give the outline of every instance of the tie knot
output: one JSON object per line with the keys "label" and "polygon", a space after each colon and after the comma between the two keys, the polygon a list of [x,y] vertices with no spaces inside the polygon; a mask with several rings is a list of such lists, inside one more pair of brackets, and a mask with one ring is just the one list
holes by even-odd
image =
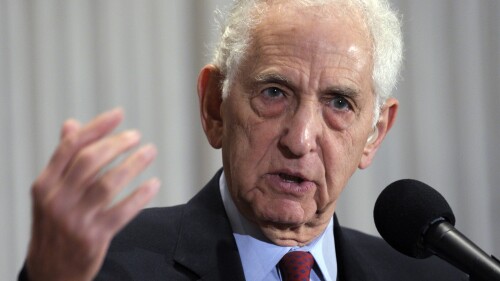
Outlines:
{"label": "tie knot", "polygon": [[283,276],[283,280],[288,281],[309,281],[310,276],[310,272],[314,264],[314,259],[312,255],[308,252],[298,251],[294,251],[288,253],[280,260],[279,265],[281,272]]}

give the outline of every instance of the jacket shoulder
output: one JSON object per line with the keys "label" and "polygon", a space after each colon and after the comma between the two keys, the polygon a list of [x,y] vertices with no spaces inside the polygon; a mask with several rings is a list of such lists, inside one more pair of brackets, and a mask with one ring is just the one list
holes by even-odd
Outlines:
{"label": "jacket shoulder", "polygon": [[446,262],[434,256],[424,259],[415,259],[402,254],[390,247],[385,241],[378,237],[347,228],[343,228],[343,233],[350,240],[350,244],[366,263],[366,266],[371,268],[371,271],[379,278],[375,280],[402,280],[413,281],[428,280],[451,281],[468,280],[466,275]]}
{"label": "jacket shoulder", "polygon": [[135,247],[148,248],[157,247],[163,251],[168,250],[170,242],[174,240],[175,241],[174,237],[177,237],[185,205],[180,205],[171,207],[151,208],[142,210],[135,219],[134,219],[121,231],[117,235],[113,240],[110,247],[110,251],[126,248]]}
{"label": "jacket shoulder", "polygon": [[[154,208],[145,209],[121,231],[115,237],[111,243],[107,254],[98,276],[95,280],[147,280],[156,280],[160,276],[176,276],[184,271],[182,268],[176,269],[173,257],[178,239],[180,228],[185,205],[181,205],[172,207]],[[187,271],[180,277],[171,280],[190,280],[189,278],[183,279],[191,275]]]}

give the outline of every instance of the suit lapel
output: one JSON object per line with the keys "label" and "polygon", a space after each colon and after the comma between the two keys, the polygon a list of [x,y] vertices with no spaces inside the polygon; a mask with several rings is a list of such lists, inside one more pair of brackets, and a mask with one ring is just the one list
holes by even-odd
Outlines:
{"label": "suit lapel", "polygon": [[377,275],[374,270],[370,266],[371,263],[364,258],[357,249],[358,246],[351,240],[349,236],[344,233],[335,214],[334,219],[334,234],[337,260],[338,274],[337,281],[378,281]]}
{"label": "suit lapel", "polygon": [[174,256],[174,260],[182,266],[190,270],[201,278],[199,280],[244,280],[244,275],[236,243],[233,236],[230,224],[225,212],[219,190],[219,179],[221,172],[220,170],[205,187],[192,199],[188,202],[184,213],[178,241]]}

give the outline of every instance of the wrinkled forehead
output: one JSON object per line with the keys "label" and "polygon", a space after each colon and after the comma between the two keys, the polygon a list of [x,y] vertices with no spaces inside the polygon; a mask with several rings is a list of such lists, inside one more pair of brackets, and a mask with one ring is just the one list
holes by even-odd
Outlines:
{"label": "wrinkled forehead", "polygon": [[258,25],[254,28],[249,47],[245,57],[240,65],[236,78],[238,83],[250,83],[263,77],[279,77],[293,88],[311,92],[319,92],[334,87],[350,88],[353,92],[364,93],[372,93],[372,76],[373,64],[370,43],[365,30],[349,17],[345,15],[317,17],[318,7],[307,7],[303,9],[295,7],[281,12],[277,12],[280,7],[272,7],[261,19]]}
{"label": "wrinkled forehead", "polygon": [[373,61],[373,41],[363,15],[358,8],[340,1],[339,3],[334,2],[327,5],[308,5],[297,3],[293,1],[282,1],[268,1],[273,2],[255,10],[259,13],[258,20],[250,31],[250,48],[247,52],[247,56],[254,53],[262,41],[275,41],[272,43],[287,43],[298,41],[296,45],[311,46],[310,51],[327,50],[349,53],[353,51],[361,51],[365,57],[363,61]]}

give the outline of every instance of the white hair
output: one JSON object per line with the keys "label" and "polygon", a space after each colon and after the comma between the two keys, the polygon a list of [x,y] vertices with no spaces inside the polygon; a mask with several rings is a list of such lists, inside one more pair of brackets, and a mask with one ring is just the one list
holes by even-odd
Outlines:
{"label": "white hair", "polygon": [[[290,3],[306,6],[321,6],[334,5],[346,7],[354,12],[360,12],[365,25],[370,33],[372,38],[373,71],[372,75],[374,92],[376,99],[374,113],[374,126],[378,120],[380,109],[386,99],[390,97],[398,79],[403,57],[403,44],[400,21],[397,14],[391,7],[387,0],[289,0]],[[223,98],[227,97],[231,85],[237,73],[239,65],[246,53],[250,40],[250,34],[272,1],[266,0],[235,0],[232,7],[226,17],[225,21],[221,23],[221,38],[215,49],[213,63],[225,77],[222,87]]]}

